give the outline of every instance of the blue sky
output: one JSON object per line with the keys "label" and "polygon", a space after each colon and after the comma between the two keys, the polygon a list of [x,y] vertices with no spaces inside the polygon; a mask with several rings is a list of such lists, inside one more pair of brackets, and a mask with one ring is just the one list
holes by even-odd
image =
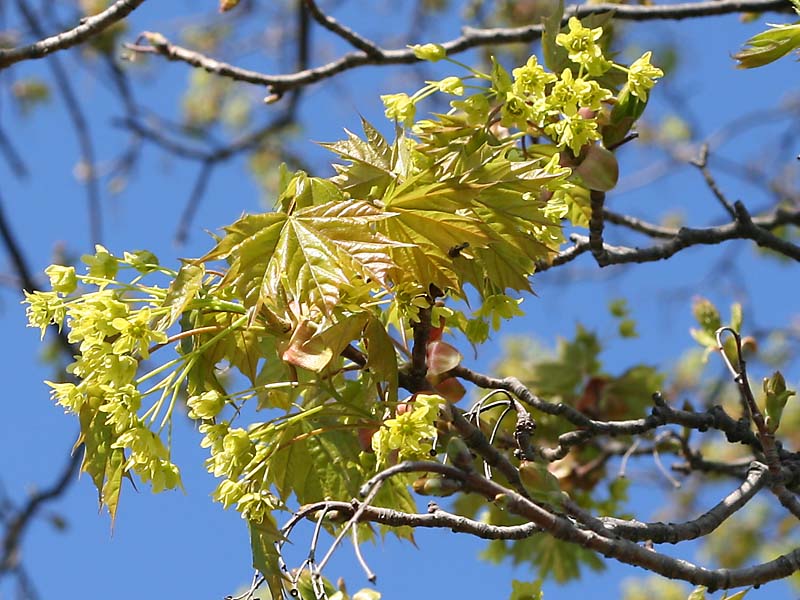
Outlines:
{"label": "blue sky", "polygon": [[[23,561],[43,598],[222,598],[249,580],[249,549],[245,525],[235,512],[224,512],[207,497],[216,484],[201,466],[206,454],[198,445],[200,437],[188,420],[176,427],[174,457],[182,469],[186,491],[153,495],[146,489],[125,489],[113,536],[107,516],[97,512],[95,488],[86,476],[48,510],[66,519],[68,529],[57,532],[45,517],[33,524],[23,546]],[[608,337],[606,369],[616,373],[637,362],[667,365],[692,343],[688,334],[691,296],[705,295],[726,306],[734,300],[744,301],[747,315],[760,327],[780,326],[792,319],[791,306],[773,286],[796,286],[796,272],[776,262],[760,260],[745,242],[718,249],[692,249],[667,262],[602,272],[584,255],[567,277],[560,269],[533,278],[537,296],[524,299],[527,316],[507,329],[553,343],[558,335],[571,336],[578,321]],[[113,252],[150,248],[168,265],[183,256],[197,256],[209,249],[210,239],[202,230],[215,230],[247,211],[263,210],[263,198],[240,157],[214,173],[186,246],[173,244],[175,227],[198,167],[146,145],[135,177],[119,196],[104,191],[105,242]],[[15,180],[5,163],[0,161],[0,192],[4,206],[37,274],[50,263],[57,243],[77,254],[89,250],[83,187],[72,175],[78,150],[61,102],[56,98],[48,107],[24,119],[7,102],[0,106],[0,121],[34,172],[27,180]],[[677,73],[662,85],[685,97],[704,137],[748,110],[773,106],[797,91],[796,64],[790,59],[758,71],[736,71],[729,56],[773,14],[745,27],[735,16],[674,23],[645,23],[633,27],[641,48],[677,42],[684,58]],[[51,404],[42,380],[53,375],[36,357],[43,351],[35,331],[24,327],[24,315],[15,289],[0,288],[0,325],[5,333],[4,370],[6,414],[0,438],[0,481],[6,494],[19,500],[34,486],[48,483],[64,462],[76,434],[76,423]],[[444,532],[419,531],[416,548],[392,540],[364,550],[386,600],[414,597],[504,598],[510,590],[510,578],[533,579],[533,573],[477,561],[481,542]],[[301,107],[304,126],[292,147],[314,165],[323,165],[324,152],[309,140],[337,140],[343,127],[357,131],[360,113],[375,123],[382,120],[381,93],[412,90],[414,70],[404,66],[377,81],[378,68],[364,68],[309,89]],[[611,208],[654,219],[678,211],[697,226],[725,219],[694,169],[685,167],[650,186],[608,196]],[[89,69],[80,68],[71,56],[61,54],[92,122],[92,134],[102,161],[118,154],[127,136],[109,124],[121,111]],[[155,59],[139,82],[141,100],[156,109],[176,116],[188,68]],[[563,587],[545,584],[546,598],[556,600],[590,592],[594,598],[618,598],[621,580],[644,572],[610,562],[606,572]],[[130,33],[148,29],[174,30],[181,16],[196,12],[193,2],[147,3],[135,13]],[[670,501],[666,481],[644,480],[632,486],[637,515],[645,520]],[[615,340],[606,304],[615,297],[627,297],[641,337],[623,344]],[[370,20],[355,2],[347,2],[335,15],[363,32],[385,31],[392,15],[386,7],[376,9],[381,18]],[[344,545],[327,571],[332,578],[344,575],[352,592],[367,584],[348,545]],[[765,127],[718,150],[734,159],[768,144],[772,130]],[[755,209],[766,200],[736,179],[720,176],[722,187]],[[621,153],[622,185],[649,159],[633,143]],[[468,363],[487,371],[500,352],[501,334]],[[425,41],[441,41],[457,35],[457,24],[447,21],[432,29]],[[748,597],[781,599],[796,597],[780,582]],[[49,75],[41,60],[16,67],[16,77]],[[657,120],[673,109],[656,87],[651,117]],[[736,279],[720,275],[712,266],[724,255],[736,265]],[[341,48],[329,37],[320,33],[314,40],[331,53]],[[252,68],[270,61],[256,54],[242,60]],[[13,597],[7,581],[0,584],[0,598]]]}

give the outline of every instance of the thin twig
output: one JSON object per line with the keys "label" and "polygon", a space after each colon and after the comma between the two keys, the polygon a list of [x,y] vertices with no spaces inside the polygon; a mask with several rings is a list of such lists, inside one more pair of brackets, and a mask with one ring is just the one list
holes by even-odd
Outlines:
{"label": "thin twig", "polygon": [[183,244],[186,242],[192,222],[208,185],[215,163],[207,160],[201,164],[201,167],[191,191],[189,198],[179,220],[175,236],[176,243]]}
{"label": "thin twig", "polygon": [[726,211],[732,218],[736,219],[736,213],[733,206],[720,189],[716,181],[707,166],[708,162],[709,147],[708,143],[704,143],[701,147],[699,157],[691,162],[699,169],[707,185],[715,197]]}
{"label": "thin twig", "polygon": [[356,557],[360,565],[364,571],[367,578],[370,583],[375,584],[377,579],[376,575],[370,568],[363,557],[358,538],[358,527],[356,526],[351,528],[353,546]]}

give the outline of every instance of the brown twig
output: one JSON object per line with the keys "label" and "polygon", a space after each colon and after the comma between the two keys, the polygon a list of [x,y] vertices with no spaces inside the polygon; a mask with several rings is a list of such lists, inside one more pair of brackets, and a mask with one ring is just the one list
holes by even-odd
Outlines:
{"label": "brown twig", "polygon": [[[50,55],[57,51],[72,47],[82,43],[123,19],[144,2],[144,0],[118,0],[102,12],[82,19],[78,26],[53,36],[42,39],[32,44],[15,48],[0,50],[0,70],[23,60],[40,59]],[[41,32],[36,34],[42,36]]]}
{"label": "brown twig", "polygon": [[[552,513],[513,491],[483,477],[474,471],[466,472],[452,466],[430,462],[405,462],[383,470],[368,481],[365,487],[373,487],[379,482],[400,474],[418,472],[437,473],[462,482],[465,488],[489,499],[503,495],[505,509],[524,518],[532,525],[563,541],[578,545],[624,563],[641,567],[671,579],[678,579],[707,587],[709,591],[761,584],[786,577],[800,570],[800,548],[759,565],[734,569],[708,569],[685,560],[677,559],[629,541],[600,533],[605,527],[602,522],[587,515],[573,504],[574,509],[592,524],[590,529],[584,529],[568,519]],[[353,515],[363,519],[366,513],[361,505]]]}
{"label": "brown twig", "polygon": [[[277,75],[267,74],[237,67],[171,43],[159,34],[145,33],[148,44],[128,44],[127,48],[135,53],[158,54],[169,60],[182,62],[228,78],[267,87],[271,94],[279,94],[327,79],[347,70],[366,65],[384,64],[410,64],[419,61],[410,49],[384,49],[337,23],[338,30],[331,29],[329,20],[325,26],[353,45],[363,46],[359,51],[346,54],[324,65],[287,74]],[[564,15],[581,17],[613,10],[616,19],[638,21],[691,18],[745,12],[786,11],[789,7],[784,0],[722,0],[668,5],[625,5],[613,4],[579,5],[567,7]],[[448,54],[453,55],[480,46],[527,42],[540,39],[543,29],[540,24],[515,28],[478,29],[466,28],[460,37],[442,43]]]}
{"label": "brown twig", "polygon": [[704,143],[701,147],[699,157],[691,162],[699,169],[707,185],[715,197],[726,211],[732,218],[736,219],[736,213],[733,206],[721,190],[713,176],[708,168],[708,163],[709,147],[708,143]]}
{"label": "brown twig", "polygon": [[593,190],[590,193],[591,215],[589,225],[589,246],[593,256],[600,267],[605,267],[608,263],[608,256],[603,244],[604,216],[603,212],[605,199],[605,192]]}
{"label": "brown twig", "polygon": [[2,541],[2,556],[0,556],[0,576],[15,567],[19,559],[20,541],[25,531],[41,508],[48,502],[61,496],[67,488],[70,482],[74,480],[81,460],[81,452],[75,451],[52,485],[30,496],[18,513],[10,520]]}
{"label": "brown twig", "polygon": [[[768,230],[777,226],[779,213],[781,223],[800,224],[800,210],[776,210],[771,217],[761,220],[753,219],[742,203],[737,201],[733,206],[737,216],[736,221],[715,227],[701,228],[681,227],[676,234],[663,243],[646,248],[635,248],[603,244],[603,252],[608,264],[643,263],[667,259],[684,249],[700,245],[716,245],[728,240],[745,239],[754,241],[758,246],[770,249],[796,261],[800,261],[800,246],[777,237]],[[591,243],[590,237],[575,234],[570,239],[578,246]]]}

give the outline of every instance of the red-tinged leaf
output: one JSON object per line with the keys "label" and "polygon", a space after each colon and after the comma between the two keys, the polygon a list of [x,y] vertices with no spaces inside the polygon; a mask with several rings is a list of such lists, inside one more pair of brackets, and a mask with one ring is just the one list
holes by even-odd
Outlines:
{"label": "red-tinged leaf", "polygon": [[358,313],[340,321],[322,331],[318,331],[316,325],[307,320],[302,321],[295,330],[292,337],[282,355],[283,360],[297,366],[318,372],[325,368],[333,358],[337,356],[352,342],[360,338],[368,317],[367,313]]}
{"label": "red-tinged leaf", "polygon": [[450,403],[456,403],[462,399],[466,394],[466,390],[459,380],[453,377],[449,377],[435,384],[434,389],[438,394]]}
{"label": "red-tinged leaf", "polygon": [[591,190],[608,191],[612,189],[616,186],[619,176],[619,168],[617,160],[613,153],[599,145],[592,145],[589,149],[585,157],[579,166],[574,169],[573,173],[579,177],[585,187]]}
{"label": "red-tinged leaf", "polygon": [[448,343],[439,340],[428,343],[427,348],[427,371],[429,375],[434,376],[440,375],[449,371],[458,366],[464,358],[457,349]]}
{"label": "red-tinged leaf", "polygon": [[300,322],[294,330],[291,338],[286,345],[281,354],[281,359],[290,364],[313,371],[320,371],[327,365],[333,354],[327,349],[318,347],[317,352],[308,352],[303,349],[304,344],[310,340],[316,331],[317,327],[316,323],[306,319]]}

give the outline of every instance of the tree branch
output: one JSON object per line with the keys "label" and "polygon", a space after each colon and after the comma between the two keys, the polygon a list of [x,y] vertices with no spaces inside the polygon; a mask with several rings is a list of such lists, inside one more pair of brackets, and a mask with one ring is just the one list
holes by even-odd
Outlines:
{"label": "tree branch", "polygon": [[18,62],[31,59],[39,59],[61,50],[75,46],[98,34],[115,23],[123,19],[144,2],[144,0],[119,0],[103,11],[93,16],[84,18],[77,27],[46,38],[29,45],[0,51],[0,70]]}
{"label": "tree branch", "polygon": [[[733,222],[714,227],[702,228],[683,227],[663,243],[647,248],[636,248],[603,244],[603,251],[608,264],[644,263],[667,259],[686,248],[699,245],[716,245],[725,241],[737,239],[748,239],[753,241],[759,246],[769,249],[800,262],[800,246],[784,240],[770,233],[769,229],[788,223],[800,224],[800,210],[777,209],[770,217],[759,219],[752,218],[743,204],[737,200],[733,206],[738,218]],[[574,234],[570,239],[578,246],[591,244],[591,237]]]}
{"label": "tree branch", "polygon": [[[658,392],[653,395],[654,407],[647,417],[622,421],[602,421],[593,419],[569,405],[564,403],[555,404],[544,400],[531,392],[520,380],[514,377],[496,378],[474,372],[461,365],[448,372],[450,376],[457,377],[471,382],[484,389],[499,389],[507,391],[529,406],[546,414],[562,417],[574,425],[591,431],[591,435],[574,432],[565,436],[573,436],[580,441],[584,441],[590,437],[603,434],[614,436],[639,434],[654,430],[661,425],[674,424],[702,431],[712,428],[724,432],[729,443],[739,442],[749,446],[756,452],[762,452],[761,443],[750,429],[747,422],[734,420],[720,406],[716,406],[703,413],[691,412],[673,408],[666,403]],[[793,457],[792,453],[780,449],[780,457]]]}
{"label": "tree branch", "polygon": [[760,463],[752,463],[745,480],[734,490],[710,510],[693,520],[681,523],[644,523],[634,520],[630,521],[611,517],[600,517],[600,521],[613,533],[631,541],[651,541],[655,543],[668,543],[673,544],[702,537],[709,534],[753,498],[764,485],[769,471]]}
{"label": "tree branch", "polygon": [[19,557],[19,550],[20,540],[24,532],[34,517],[45,503],[61,496],[74,478],[81,460],[81,452],[75,450],[55,482],[49,487],[32,495],[11,521],[8,526],[2,541],[2,556],[0,556],[0,575],[16,567]]}
{"label": "tree branch", "polygon": [[[127,48],[135,53],[159,54],[169,60],[182,62],[228,78],[267,87],[271,93],[280,95],[286,91],[327,79],[347,70],[366,65],[409,64],[419,61],[411,49],[384,49],[339,24],[320,12],[321,17],[315,17],[324,26],[361,50],[346,54],[324,65],[287,74],[276,75],[262,73],[238,67],[173,44],[160,34],[147,32],[142,36],[149,44],[127,44]],[[615,19],[637,21],[694,18],[745,12],[786,11],[791,7],[783,0],[722,0],[668,5],[623,5],[615,4],[573,5],[566,8],[564,15],[582,17],[592,14],[613,11]],[[441,44],[450,56],[476,47],[533,41],[540,38],[543,30],[542,24],[515,28],[478,29],[466,28],[461,36]],[[308,1],[309,8],[315,5]]]}
{"label": "tree branch", "polygon": [[383,59],[383,52],[375,43],[361,36],[345,26],[341,24],[333,18],[323,13],[314,0],[304,0],[305,4],[316,22],[326,29],[332,32],[349,43],[355,48],[362,51],[368,56],[378,60]]}
{"label": "tree branch", "polygon": [[465,472],[455,467],[432,462],[404,462],[384,470],[364,485],[365,490],[381,481],[401,473],[426,472],[438,473],[462,482],[467,490],[477,493],[486,498],[495,498],[499,495],[504,495],[506,509],[520,516],[560,540],[576,544],[623,563],[641,567],[668,578],[681,580],[707,587],[709,592],[743,586],[758,585],[789,576],[800,569],[800,548],[773,560],[754,566],[735,569],[709,569],[657,552],[624,539],[616,539],[591,530],[583,529],[570,520],[552,513],[526,498],[474,472]]}

